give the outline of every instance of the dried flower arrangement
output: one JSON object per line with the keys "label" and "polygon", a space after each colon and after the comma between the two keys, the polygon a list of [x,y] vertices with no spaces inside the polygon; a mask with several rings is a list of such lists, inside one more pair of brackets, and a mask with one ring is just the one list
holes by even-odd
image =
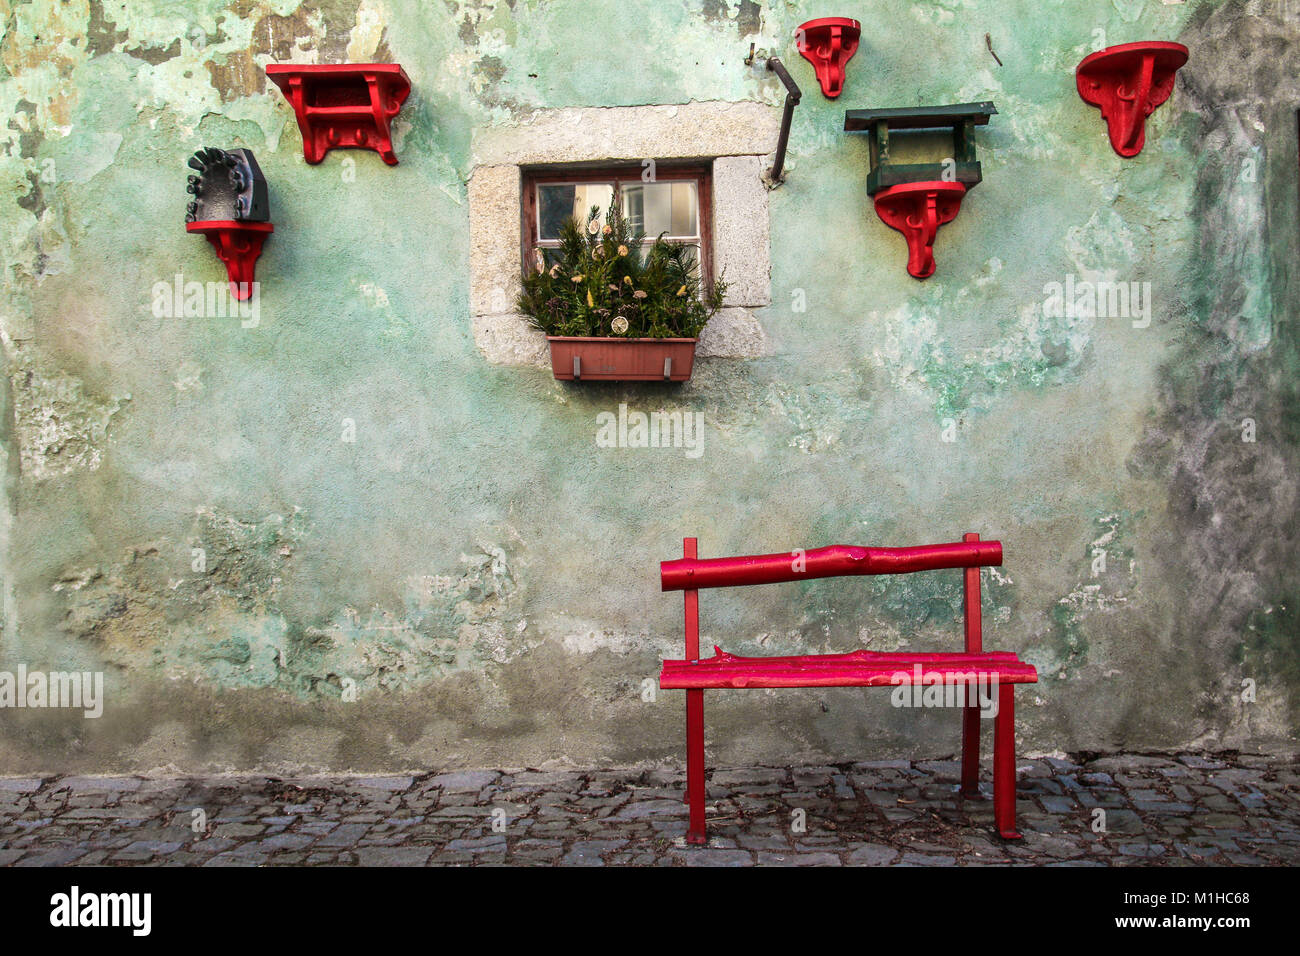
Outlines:
{"label": "dried flower arrangement", "polygon": [[524,276],[517,308],[549,336],[611,337],[633,339],[694,338],[721,306],[727,285],[720,279],[707,283],[703,289],[693,247],[658,238],[642,253],[644,235],[634,232],[616,204],[612,204],[602,224],[599,207],[593,206],[584,223],[572,218],[563,226],[554,262],[548,267],[540,249],[535,250],[535,260]]}

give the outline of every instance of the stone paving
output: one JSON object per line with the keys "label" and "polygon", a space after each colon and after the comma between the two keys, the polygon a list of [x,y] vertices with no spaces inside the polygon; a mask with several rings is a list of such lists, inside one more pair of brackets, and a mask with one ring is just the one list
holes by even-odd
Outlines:
{"label": "stone paving", "polygon": [[1024,841],[1004,844],[994,832],[987,783],[983,799],[962,800],[956,795],[957,761],[873,761],[831,766],[729,769],[713,772],[709,788],[710,846],[686,847],[682,773],[667,771],[470,771],[420,776],[271,779],[263,776],[176,778],[100,777],[0,778],[0,865],[731,865],[1293,865],[1300,862],[1300,757],[1219,756],[1124,755],[1020,760],[1018,820]]}

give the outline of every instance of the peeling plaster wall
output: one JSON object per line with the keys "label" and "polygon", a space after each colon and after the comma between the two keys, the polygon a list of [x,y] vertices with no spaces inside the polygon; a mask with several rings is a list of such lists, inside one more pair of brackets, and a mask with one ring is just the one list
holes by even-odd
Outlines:
{"label": "peeling plaster wall", "polygon": [[[1026,751],[1192,748],[1294,750],[1300,677],[1296,284],[1300,4],[1259,0],[882,0],[842,3],[621,0],[404,3],[376,0],[103,3],[0,1],[0,180],[5,190],[0,402],[0,670],[103,670],[105,715],[28,708],[0,710],[0,773],[170,769],[437,769],[449,766],[680,763],[682,695],[641,701],[642,681],[681,649],[681,597],[659,593],[656,567],[694,533],[705,556],[828,544],[907,544],[949,540],[970,529],[1005,542],[1006,565],[985,575],[986,646],[1017,650],[1042,673],[1017,710]],[[791,135],[786,184],[770,194],[771,304],[749,310],[765,345],[759,358],[702,357],[686,386],[560,385],[542,368],[492,364],[478,347],[470,309],[468,190],[476,139],[507,138],[537,110],[721,102],[779,108],[785,94],[773,76],[742,64],[750,42],[781,56],[805,91]],[[739,654],[959,647],[960,575],[945,573],[705,593],[702,638]],[[986,100],[1000,112],[977,136],[985,179],[937,241],[938,275],[922,284],[905,275],[903,239],[878,221],[865,194],[867,142],[842,133],[844,108]],[[710,763],[952,754],[959,734],[955,714],[893,710],[885,693],[839,689],[710,694]],[[270,184],[274,232],[258,265],[261,318],[156,318],[150,304],[156,282],[224,279],[209,245],[183,231],[185,158],[200,145],[253,148]],[[308,168],[290,108],[263,75],[266,62],[400,61],[415,87],[395,126],[398,168],[369,152],[336,152]],[[1109,149],[1100,116],[1074,93],[1073,67],[1097,43],[1176,38],[1193,50],[1171,100],[1151,118],[1143,155],[1123,161]],[[840,101],[824,100],[790,39],[800,22],[830,12],[869,23]],[[597,415],[619,407],[703,413],[704,450],[597,448]],[[1046,288],[1067,278],[1151,283],[1152,318],[1055,316]]]}

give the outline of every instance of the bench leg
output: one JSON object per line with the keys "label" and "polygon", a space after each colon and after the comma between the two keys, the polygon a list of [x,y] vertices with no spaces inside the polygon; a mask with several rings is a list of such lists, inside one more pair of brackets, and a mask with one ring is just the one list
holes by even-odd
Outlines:
{"label": "bench leg", "polygon": [[962,744],[962,765],[960,795],[972,797],[978,796],[979,765],[980,757],[980,709],[977,705],[963,707]]}
{"label": "bench leg", "polygon": [[705,813],[707,786],[705,779],[704,752],[703,690],[686,690],[687,742],[687,783],[685,799],[689,807],[689,825],[687,839],[688,844],[705,844],[707,840]]}
{"label": "bench leg", "polygon": [[1001,838],[1010,840],[1022,838],[1015,825],[1016,777],[1014,723],[1014,684],[1000,684],[999,689],[999,704],[995,722],[994,763],[994,803],[995,823]]}

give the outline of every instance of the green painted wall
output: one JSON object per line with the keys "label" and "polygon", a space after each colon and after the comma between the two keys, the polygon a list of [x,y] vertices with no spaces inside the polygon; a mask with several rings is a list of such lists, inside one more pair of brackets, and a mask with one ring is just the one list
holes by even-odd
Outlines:
{"label": "green painted wall", "polygon": [[[641,700],[641,682],[681,649],[681,597],[659,593],[656,566],[696,533],[704,556],[827,544],[925,544],[975,530],[1005,542],[1005,567],[986,576],[986,645],[1020,651],[1042,674],[1019,702],[1022,747],[1031,752],[1180,747],[1294,749],[1300,684],[1296,280],[1300,5],[1294,3],[1020,0],[481,2],[16,2],[0,0],[4,278],[0,323],[6,369],[0,401],[4,621],[0,668],[104,670],[107,700],[102,718],[36,708],[0,710],[0,772],[174,768],[386,769],[681,761],[682,695]],[[466,186],[472,132],[550,107],[783,99],[775,78],[741,63],[751,42],[782,57],[806,91],[792,130],[787,183],[771,195],[773,305],[759,314],[774,353],[763,360],[702,360],[684,388],[560,385],[546,371],[489,365],[474,344],[468,310]],[[742,654],[959,646],[960,577],[956,572],[705,593],[703,638]],[[938,275],[922,284],[905,275],[903,239],[879,222],[864,191],[866,141],[842,133],[843,109],[985,100],[1000,112],[978,136],[985,179],[937,241]],[[954,752],[957,716],[893,710],[885,693],[840,689],[710,695],[710,760],[721,764]],[[154,317],[154,283],[223,278],[210,247],[183,230],[185,158],[200,145],[253,148],[269,182],[275,231],[258,265],[261,319]],[[261,68],[283,61],[400,61],[415,87],[396,125],[398,168],[368,152],[336,152],[308,168],[291,110]],[[1193,50],[1173,98],[1153,116],[1142,156],[1122,161],[1074,89],[1073,66],[1096,45],[1175,38]],[[705,452],[597,448],[597,415],[619,406],[703,412]],[[818,15],[856,15],[866,28],[842,98],[828,102],[790,40],[800,22]],[[1074,279],[1151,283],[1152,320],[1053,317],[1045,288]]]}

